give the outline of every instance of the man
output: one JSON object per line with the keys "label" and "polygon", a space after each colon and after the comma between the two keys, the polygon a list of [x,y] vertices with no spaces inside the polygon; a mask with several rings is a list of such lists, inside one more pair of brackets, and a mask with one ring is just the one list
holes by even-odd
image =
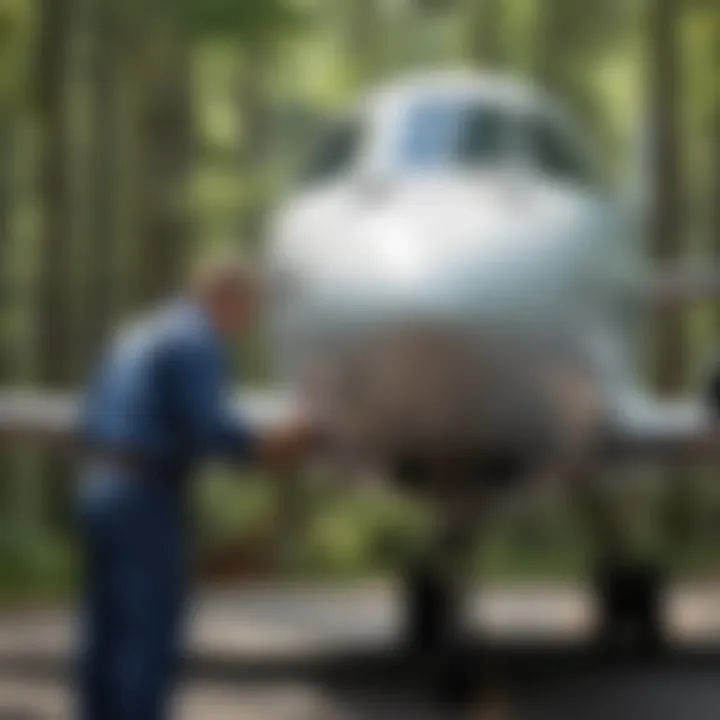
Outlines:
{"label": "man", "polygon": [[201,459],[217,455],[241,462],[286,462],[304,450],[312,433],[302,422],[265,435],[241,423],[229,413],[223,347],[229,339],[248,330],[255,316],[260,293],[252,273],[236,262],[208,266],[194,275],[186,296],[158,308],[122,333],[110,346],[87,390],[83,429],[87,457],[81,478],[80,507],[87,552],[87,605],[85,611],[81,702],[85,720],[157,720],[165,715],[177,656],[186,575],[187,542],[183,526],[183,504],[188,477]]}

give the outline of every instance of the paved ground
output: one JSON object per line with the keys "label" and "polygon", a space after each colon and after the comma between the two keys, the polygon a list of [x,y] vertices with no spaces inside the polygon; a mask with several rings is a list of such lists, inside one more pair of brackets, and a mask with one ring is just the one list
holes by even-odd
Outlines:
{"label": "paved ground", "polygon": [[[390,650],[399,625],[393,593],[387,588],[305,589],[287,587],[218,592],[202,597],[195,606],[191,624],[189,677],[178,700],[180,720],[354,720],[362,718],[458,718],[458,714],[432,707],[426,695],[430,681],[436,677],[432,668],[413,666],[410,671]],[[531,720],[589,719],[716,720],[720,715],[720,661],[691,652],[649,665],[595,662],[577,644],[592,627],[593,609],[588,597],[572,587],[494,589],[473,602],[473,625],[480,626],[502,649],[497,656],[497,700],[489,717],[501,715],[499,708],[512,708],[508,716]],[[62,611],[35,611],[0,618],[0,720],[58,720],[72,717],[67,671],[73,631],[72,614]],[[720,647],[720,591],[687,588],[668,597],[667,607],[674,638],[679,645],[698,646],[715,639],[714,648]]]}

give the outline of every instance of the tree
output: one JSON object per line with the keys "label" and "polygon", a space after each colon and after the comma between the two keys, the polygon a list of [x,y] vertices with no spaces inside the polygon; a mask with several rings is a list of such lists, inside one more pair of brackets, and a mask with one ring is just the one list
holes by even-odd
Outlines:
{"label": "tree", "polygon": [[10,343],[5,341],[8,336],[5,331],[12,297],[12,283],[11,272],[8,266],[10,245],[12,236],[13,214],[13,178],[15,166],[14,139],[14,128],[13,119],[4,111],[0,109],[0,273],[0,327],[3,331],[0,335],[0,384],[7,382],[12,379],[12,363],[10,359],[11,350]]}
{"label": "tree", "polygon": [[239,49],[239,76],[237,88],[237,105],[239,160],[238,167],[241,176],[243,192],[240,207],[238,228],[239,236],[244,240],[256,238],[261,230],[267,202],[267,163],[270,146],[270,110],[267,90],[269,69],[272,61],[272,47],[263,41],[244,42]]}
{"label": "tree", "polygon": [[590,4],[573,0],[535,0],[536,15],[533,60],[535,78],[556,97],[561,99],[593,132],[596,138],[608,139],[607,109],[601,105],[594,76],[602,61],[618,48],[624,39],[622,28],[627,24],[628,4],[623,0],[607,0]]}
{"label": "tree", "polygon": [[[714,154],[714,186],[711,191],[710,206],[713,212],[713,222],[714,248],[720,253],[720,88],[716,82],[714,101],[714,128],[713,132]],[[715,50],[714,67],[710,71],[716,78],[720,77],[720,6],[716,6],[715,11],[714,34],[714,46]]]}
{"label": "tree", "polygon": [[139,193],[139,229],[138,265],[139,299],[144,302],[155,300],[176,288],[181,275],[188,247],[190,217],[187,199],[187,183],[192,161],[193,135],[191,60],[187,47],[172,33],[169,27],[164,26],[147,39],[135,73],[140,85],[137,124],[140,166]]}
{"label": "tree", "polygon": [[[679,115],[680,88],[679,83],[680,72],[679,31],[680,9],[677,0],[654,0],[650,14],[648,63],[651,113],[653,122],[652,137],[652,161],[654,185],[653,215],[650,225],[650,245],[653,258],[661,263],[677,260],[682,253],[683,197]],[[686,358],[685,328],[681,309],[677,307],[663,307],[659,319],[654,350],[657,383],[661,391],[670,392],[678,390],[685,378]]]}
{"label": "tree", "polygon": [[[650,224],[650,248],[653,259],[662,264],[677,261],[683,253],[682,235],[683,231],[684,197],[680,118],[679,110],[681,97],[680,76],[680,33],[681,6],[677,0],[653,0],[650,14],[648,63],[653,145],[651,149],[654,184],[653,209]],[[661,393],[673,393],[681,389],[686,377],[688,354],[688,344],[683,308],[671,304],[661,308],[656,320],[653,356],[656,383]],[[674,470],[668,478],[669,484],[665,520],[674,546],[688,536],[693,524],[693,491],[688,474]]]}
{"label": "tree", "polygon": [[[13,259],[15,247],[15,209],[18,197],[15,185],[21,158],[17,150],[21,118],[25,119],[27,97],[25,87],[27,64],[34,48],[32,42],[33,14],[24,0],[5,0],[0,7],[0,385],[12,383],[16,378],[18,352],[16,339],[8,326],[17,312],[16,300],[18,285]],[[0,522],[6,529],[14,522],[21,523],[22,511],[18,489],[23,486],[23,478],[18,477],[17,453],[5,449],[0,456]]]}
{"label": "tree", "polygon": [[88,5],[92,47],[89,67],[90,79],[90,144],[89,223],[87,305],[86,359],[90,360],[97,352],[113,316],[113,309],[118,238],[117,198],[118,188],[117,175],[118,73],[118,17],[115,0],[89,0]]}
{"label": "tree", "polygon": [[[185,190],[193,154],[193,131],[191,61],[190,51],[194,43],[208,37],[233,41],[241,48],[247,71],[238,94],[242,99],[245,157],[257,168],[266,135],[265,89],[260,82],[273,40],[298,26],[301,17],[287,0],[240,1],[216,0],[167,0],[159,5],[145,34],[148,42],[137,71],[144,80],[140,105],[139,124],[142,166],[140,187],[141,209],[141,265],[140,296],[146,301],[166,292],[176,284],[187,249],[190,219]],[[263,204],[253,202],[245,210],[243,224],[255,228]]]}
{"label": "tree", "polygon": [[68,171],[69,161],[66,87],[67,83],[68,37],[70,26],[71,0],[40,0],[40,22],[36,85],[37,89],[38,136],[38,177],[41,211],[38,283],[38,355],[40,381],[52,386],[63,385],[70,375],[68,288],[66,284],[70,275],[70,221],[71,191]]}
{"label": "tree", "polygon": [[376,78],[378,73],[382,69],[384,54],[381,9],[381,3],[377,0],[349,0],[346,18],[346,33],[351,69],[354,82],[357,86],[362,86]]}
{"label": "tree", "polygon": [[[2,272],[0,279],[0,338],[0,385],[11,382],[13,375],[12,363],[10,358],[11,348],[9,343],[4,340],[8,336],[5,330],[10,311],[11,289],[11,276],[8,270],[9,248],[12,231],[12,184],[14,167],[13,138],[13,126],[7,117],[1,117],[0,122],[0,268]],[[0,460],[0,515],[5,519],[5,511],[12,507],[10,486],[12,465],[4,455]]]}
{"label": "tree", "polygon": [[506,60],[505,23],[504,3],[500,0],[464,0],[467,7],[463,24],[464,34],[463,42],[465,54],[473,63],[482,67],[501,67]]}
{"label": "tree", "polygon": [[574,90],[576,74],[579,70],[580,53],[589,50],[584,43],[577,40],[577,35],[580,31],[581,18],[572,6],[572,0],[542,0],[536,3],[536,33],[535,74],[550,90],[559,95],[565,95]]}
{"label": "tree", "polygon": [[[72,196],[69,169],[67,86],[67,67],[71,18],[73,7],[71,0],[41,0],[36,71],[36,106],[38,126],[38,158],[37,179],[39,187],[40,219],[37,282],[37,343],[39,380],[45,385],[59,387],[71,380],[72,366],[70,316],[71,239],[70,217]],[[48,484],[48,507],[51,523],[61,527],[66,522],[68,494],[65,485],[66,475],[57,463],[49,460],[41,468],[42,480]]]}
{"label": "tree", "polygon": [[[18,116],[24,99],[20,89],[28,43],[28,31],[30,24],[30,14],[19,0],[4,3],[0,9],[0,267],[6,270],[8,257],[5,253],[10,244],[13,228],[13,184],[16,165],[15,145],[17,137],[16,128]],[[9,273],[5,273],[0,284],[0,326],[4,321],[9,299],[7,295],[10,285]],[[0,381],[10,374],[9,349],[0,344]],[[4,333],[0,333],[0,338],[5,338]]]}

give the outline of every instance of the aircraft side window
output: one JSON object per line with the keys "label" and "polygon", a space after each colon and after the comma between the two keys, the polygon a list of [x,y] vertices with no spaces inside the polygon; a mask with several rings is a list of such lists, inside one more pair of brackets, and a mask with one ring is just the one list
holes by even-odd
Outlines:
{"label": "aircraft side window", "polygon": [[566,135],[561,128],[545,120],[530,122],[528,129],[528,138],[532,154],[539,168],[545,173],[555,178],[578,183],[587,184],[591,182],[592,174],[587,160]]}
{"label": "aircraft side window", "polygon": [[330,179],[350,169],[358,156],[363,137],[362,125],[359,119],[350,119],[339,123],[331,129],[317,147],[308,164],[302,178],[307,182],[315,182]]}
{"label": "aircraft side window", "polygon": [[497,162],[502,158],[504,150],[504,127],[508,120],[501,112],[485,107],[475,107],[468,110],[465,114],[458,140],[457,155],[461,163],[468,165],[484,164]]}

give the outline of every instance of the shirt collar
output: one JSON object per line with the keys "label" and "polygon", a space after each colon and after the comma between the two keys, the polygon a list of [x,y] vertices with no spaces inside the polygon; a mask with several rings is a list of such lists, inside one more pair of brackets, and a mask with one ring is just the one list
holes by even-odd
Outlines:
{"label": "shirt collar", "polygon": [[187,322],[209,338],[217,345],[222,347],[224,345],[222,337],[216,330],[206,310],[193,298],[186,296],[182,296],[173,303],[182,315],[185,322]]}

